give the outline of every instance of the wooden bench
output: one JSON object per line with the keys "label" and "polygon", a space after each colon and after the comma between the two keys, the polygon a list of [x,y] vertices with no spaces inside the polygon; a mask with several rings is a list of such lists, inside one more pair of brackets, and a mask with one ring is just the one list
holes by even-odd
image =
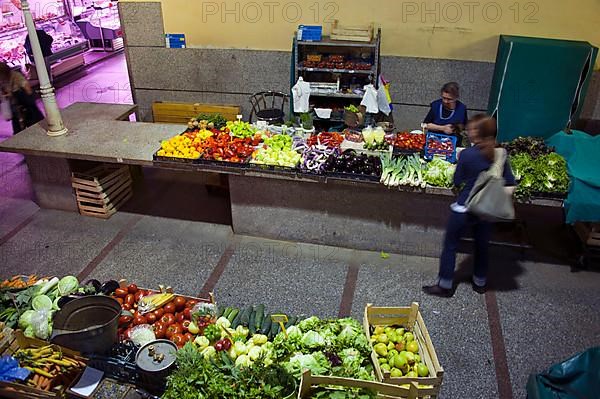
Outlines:
{"label": "wooden bench", "polygon": [[152,106],[153,118],[155,123],[187,124],[191,119],[196,117],[200,114],[221,114],[227,121],[235,121],[241,112],[241,107],[233,105],[199,104],[172,102],[154,102]]}

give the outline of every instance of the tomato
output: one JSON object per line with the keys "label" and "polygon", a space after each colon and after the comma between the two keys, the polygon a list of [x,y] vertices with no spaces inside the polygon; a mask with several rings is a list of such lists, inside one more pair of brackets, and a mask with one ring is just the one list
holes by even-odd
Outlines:
{"label": "tomato", "polygon": [[186,320],[191,320],[191,308],[187,307],[182,312]]}
{"label": "tomato", "polygon": [[193,308],[198,302],[198,301],[191,299],[186,302],[186,307],[189,308]]}
{"label": "tomato", "polygon": [[171,302],[167,304],[163,307],[164,312],[167,313],[175,313],[176,309],[175,304],[172,302]]}
{"label": "tomato", "polygon": [[178,313],[176,316],[176,320],[178,323],[182,323],[185,319],[185,315],[182,311],[182,313]]}
{"label": "tomato", "polygon": [[138,289],[137,285],[133,284],[130,284],[127,288],[129,293],[131,294],[135,294],[138,290]]}
{"label": "tomato", "polygon": [[123,305],[124,302],[122,298],[115,298],[117,302],[121,305]]}
{"label": "tomato", "polygon": [[194,336],[190,333],[189,332],[185,334],[184,335],[186,342],[192,342],[194,340]]}
{"label": "tomato", "polygon": [[171,313],[165,313],[161,318],[160,320],[164,325],[169,326],[175,323],[175,316]]}
{"label": "tomato", "polygon": [[121,326],[125,326],[129,324],[133,319],[133,317],[129,316],[120,316],[118,321],[118,325]]}
{"label": "tomato", "polygon": [[169,326],[168,326],[166,330],[166,335],[167,339],[171,339],[174,334],[181,334],[183,331],[182,327],[178,324],[173,324]]}
{"label": "tomato", "polygon": [[169,338],[173,343],[175,343],[178,348],[180,348],[184,346],[186,342],[184,335],[183,335],[180,333],[174,333],[176,334],[172,334]]}
{"label": "tomato", "polygon": [[175,298],[173,302],[176,309],[178,311],[182,310],[185,306],[187,301],[186,300],[185,298],[179,296]]}
{"label": "tomato", "polygon": [[161,339],[165,337],[166,335],[166,331],[167,327],[163,324],[160,322],[155,322],[152,327],[155,335],[157,339]]}
{"label": "tomato", "polygon": [[131,340],[131,338],[132,328],[129,328],[125,330],[123,334],[125,338],[125,340]]}
{"label": "tomato", "polygon": [[118,298],[124,298],[127,296],[128,292],[128,290],[124,288],[117,288],[115,291],[115,296]]}
{"label": "tomato", "polygon": [[183,331],[186,332],[188,332],[188,329],[191,323],[191,321],[187,320],[186,320],[181,323]]}
{"label": "tomato", "polygon": [[133,320],[133,324],[136,325],[138,325],[147,324],[147,320],[146,317],[138,314]]}
{"label": "tomato", "polygon": [[146,318],[148,323],[151,324],[155,323],[158,319],[156,315],[152,312],[145,315]]}
{"label": "tomato", "polygon": [[134,302],[135,302],[135,298],[133,294],[130,294],[126,295],[124,302],[125,303],[131,306],[133,306]]}
{"label": "tomato", "polygon": [[141,290],[138,290],[134,295],[135,301],[136,303],[139,302],[140,299],[145,296],[145,291]]}
{"label": "tomato", "polygon": [[132,306],[131,308],[131,305],[125,303],[125,304],[122,305],[123,310],[131,310]]}
{"label": "tomato", "polygon": [[160,319],[164,314],[165,313],[163,309],[162,308],[155,310],[153,313],[156,315],[157,319]]}

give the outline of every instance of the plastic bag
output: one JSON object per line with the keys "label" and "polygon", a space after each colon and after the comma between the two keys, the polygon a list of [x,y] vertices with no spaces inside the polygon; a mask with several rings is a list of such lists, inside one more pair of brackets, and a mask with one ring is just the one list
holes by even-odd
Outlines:
{"label": "plastic bag", "polygon": [[0,111],[3,119],[7,121],[12,119],[12,111],[11,107],[10,102],[7,97],[5,97],[0,100]]}
{"label": "plastic bag", "polygon": [[143,346],[152,341],[156,340],[155,334],[152,328],[149,324],[142,324],[144,325],[139,325],[132,328],[130,335],[130,339],[135,345],[139,346]]}
{"label": "plastic bag", "polygon": [[44,340],[48,340],[51,334],[52,330],[50,323],[51,312],[45,310],[40,311],[36,311],[31,318],[31,326],[33,330],[34,335],[38,338]]}
{"label": "plastic bag", "polygon": [[24,381],[29,377],[30,371],[26,369],[19,367],[19,363],[14,357],[10,356],[3,356],[0,360],[0,381],[8,382],[12,382],[18,380]]}

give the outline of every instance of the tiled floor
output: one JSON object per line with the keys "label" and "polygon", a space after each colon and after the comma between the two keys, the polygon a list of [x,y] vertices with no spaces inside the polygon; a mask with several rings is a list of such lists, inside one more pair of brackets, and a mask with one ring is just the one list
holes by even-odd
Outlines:
{"label": "tiled floor", "polygon": [[[524,398],[527,376],[600,342],[600,273],[593,271],[574,273],[569,266],[551,258],[543,263],[523,260],[519,253],[504,249],[492,251],[491,292],[483,296],[474,293],[466,282],[460,285],[454,298],[445,300],[427,297],[420,292],[421,285],[432,282],[437,269],[437,259],[393,254],[386,260],[377,253],[236,236],[229,226],[229,211],[222,196],[207,193],[204,187],[185,174],[169,177],[158,171],[145,170],[146,185],[137,189],[139,194],[123,211],[106,221],[83,217],[76,214],[40,209],[34,204],[26,167],[19,156],[0,153],[0,276],[22,273],[59,274],[69,273],[85,278],[125,278],[145,286],[172,285],[185,294],[197,295],[213,288],[220,302],[232,304],[266,303],[269,310],[333,317],[346,313],[360,319],[365,304],[406,306],[413,301],[419,302],[445,373],[441,398]],[[117,88],[123,87],[124,58],[116,56],[103,67],[93,68],[80,80],[62,88],[59,98],[64,107],[71,99],[104,101],[127,100]],[[461,275],[468,276],[470,256],[461,255]],[[83,88],[96,86],[95,98],[85,98]],[[553,252],[561,253],[560,244]]]}

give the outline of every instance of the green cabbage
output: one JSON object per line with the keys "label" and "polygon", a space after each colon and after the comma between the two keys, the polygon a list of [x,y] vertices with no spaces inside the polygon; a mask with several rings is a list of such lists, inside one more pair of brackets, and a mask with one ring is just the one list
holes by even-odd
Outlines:
{"label": "green cabbage", "polygon": [[76,277],[72,276],[64,276],[58,283],[58,289],[60,296],[66,296],[71,294],[77,291],[79,287],[79,282]]}
{"label": "green cabbage", "polygon": [[20,317],[18,323],[19,328],[23,330],[27,329],[31,324],[31,317],[35,314],[35,310],[26,310]]}
{"label": "green cabbage", "polygon": [[297,354],[290,358],[288,362],[284,363],[284,367],[287,372],[295,376],[296,378],[300,378],[305,369],[310,370],[313,375],[324,375],[329,371],[330,363],[324,354],[320,352],[316,352],[312,354]]}
{"label": "green cabbage", "polygon": [[445,187],[449,188],[453,186],[453,178],[456,166],[442,159],[438,158],[434,158],[431,162],[429,162],[425,171],[423,178],[427,183],[433,186],[441,187]]}
{"label": "green cabbage", "polygon": [[298,323],[298,328],[299,328],[303,331],[301,332],[306,332],[317,328],[320,322],[319,318],[315,316],[305,319]]}
{"label": "green cabbage", "polygon": [[316,349],[321,348],[325,346],[325,340],[320,334],[315,331],[307,331],[302,338],[301,342],[304,348]]}

